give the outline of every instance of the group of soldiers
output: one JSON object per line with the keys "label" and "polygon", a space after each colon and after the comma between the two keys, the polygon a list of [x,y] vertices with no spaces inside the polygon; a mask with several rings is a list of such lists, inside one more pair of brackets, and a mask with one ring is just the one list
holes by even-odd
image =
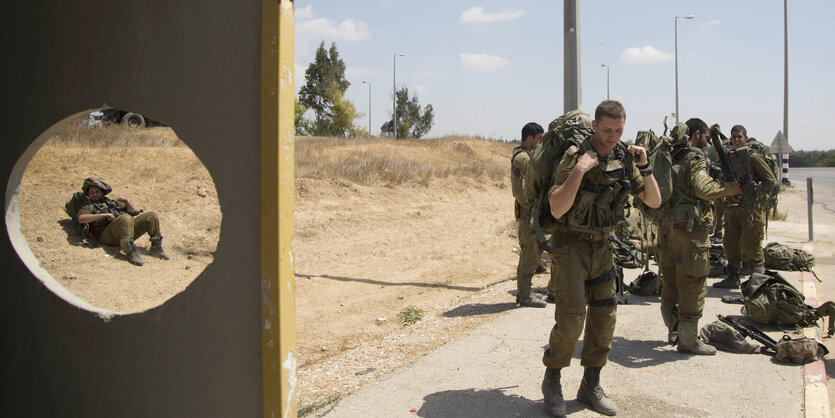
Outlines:
{"label": "group of soldiers", "polygon": [[[579,144],[569,146],[554,170],[548,200],[555,223],[549,243],[551,274],[548,299],[555,302],[555,320],[543,358],[546,371],[541,385],[546,410],[553,415],[564,416],[566,406],[561,387],[561,369],[569,366],[579,336],[585,331],[580,359],[584,373],[576,398],[603,415],[616,415],[617,407],[600,386],[600,373],[609,356],[616,320],[616,273],[609,236],[614,226],[626,217],[623,211],[610,209],[619,206],[599,201],[609,188],[625,189],[648,207],[658,209],[662,204],[662,196],[645,148],[620,142],[627,114],[620,102],[606,99],[596,108],[593,120],[589,122],[594,133]],[[715,348],[699,340],[697,324],[703,313],[712,232],[714,241],[722,240],[728,260],[728,277],[713,286],[728,288],[739,286],[739,270],[744,261],[754,272],[762,272],[764,263],[762,249],[766,213],[761,200],[778,182],[761,156],[746,148],[747,132],[742,125],[733,126],[727,150],[707,150],[710,135],[722,135],[717,124],[709,128],[701,119],[693,118],[675,128],[686,133],[670,140],[672,163],[672,195],[665,201],[664,216],[659,222],[659,264],[662,278],[661,317],[668,330],[667,338],[682,354],[715,355]],[[532,209],[521,191],[525,181],[526,167],[543,133],[542,126],[531,122],[522,129],[522,145],[513,150],[511,180],[519,229],[520,256],[517,271],[517,303],[521,306],[544,307],[546,302],[531,295],[531,279],[539,264],[540,249],[528,221]],[[734,161],[735,181],[722,181],[710,167],[712,156],[724,152]]]}

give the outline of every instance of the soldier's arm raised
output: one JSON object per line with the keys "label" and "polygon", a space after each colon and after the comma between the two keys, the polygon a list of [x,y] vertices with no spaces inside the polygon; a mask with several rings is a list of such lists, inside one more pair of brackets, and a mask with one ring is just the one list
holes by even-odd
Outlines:
{"label": "soldier's arm raised", "polygon": [[[597,154],[593,151],[587,151],[585,154],[581,155],[565,180],[559,187],[550,194],[549,201],[552,215],[558,219],[568,212],[573,204],[583,177],[587,172],[599,164]],[[570,155],[566,154],[564,158],[572,158]],[[564,164],[561,162],[560,167]]]}
{"label": "soldier's arm raised", "polygon": [[[661,204],[661,200],[660,189],[654,176],[651,172],[649,175],[643,177],[644,189],[636,195],[648,206],[652,208],[658,208]],[[648,160],[646,150],[642,147],[634,145],[630,145],[627,150],[631,154],[632,154],[635,167],[648,164]]]}
{"label": "soldier's arm raised", "polygon": [[722,182],[715,179],[708,174],[706,160],[702,158],[697,158],[692,161],[689,174],[691,184],[695,192],[696,197],[705,200],[713,200],[721,197],[741,194],[741,188],[736,182]]}

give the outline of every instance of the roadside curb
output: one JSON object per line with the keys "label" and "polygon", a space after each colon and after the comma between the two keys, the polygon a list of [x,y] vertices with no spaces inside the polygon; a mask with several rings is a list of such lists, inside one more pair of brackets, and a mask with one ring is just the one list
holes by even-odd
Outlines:
{"label": "roadside curb", "polygon": [[[829,400],[826,369],[824,359],[820,359],[814,362],[804,365],[805,388],[804,395],[805,400],[804,417],[831,417],[831,409]],[[802,291],[806,298],[805,303],[815,308],[819,307],[816,291],[816,278],[812,272],[802,272],[800,280],[802,284]],[[808,327],[804,329],[804,337],[814,338],[818,343],[822,341],[820,327]],[[802,250],[814,255],[814,242],[810,242],[803,245]]]}

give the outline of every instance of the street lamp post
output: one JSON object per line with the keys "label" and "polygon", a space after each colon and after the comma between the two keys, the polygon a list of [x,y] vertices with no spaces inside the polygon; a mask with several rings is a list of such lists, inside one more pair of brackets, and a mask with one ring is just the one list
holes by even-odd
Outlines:
{"label": "street lamp post", "polygon": [[405,53],[394,53],[393,56],[393,122],[393,126],[394,138],[397,139],[396,116],[396,60],[397,56],[405,56]]}
{"label": "street lamp post", "polygon": [[368,127],[369,137],[373,137],[372,133],[371,122],[371,83],[363,79],[362,83],[367,84],[368,84]]}
{"label": "street lamp post", "polygon": [[610,91],[609,86],[609,82],[610,68],[607,64],[603,63],[601,66],[606,68],[607,74],[607,100],[611,99],[610,98],[609,91]]}
{"label": "street lamp post", "polygon": [[680,122],[679,121],[679,107],[678,84],[678,65],[677,42],[677,19],[679,18],[692,19],[696,16],[692,15],[687,15],[685,16],[675,16],[674,21],[675,50],[675,113],[676,123]]}

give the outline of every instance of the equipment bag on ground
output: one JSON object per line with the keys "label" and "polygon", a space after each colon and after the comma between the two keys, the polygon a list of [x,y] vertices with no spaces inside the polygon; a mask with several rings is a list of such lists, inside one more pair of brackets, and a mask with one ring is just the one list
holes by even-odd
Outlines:
{"label": "equipment bag on ground", "polygon": [[789,283],[777,272],[766,270],[765,274],[753,273],[747,281],[743,283],[742,291],[744,298],[744,313],[756,322],[775,325],[779,327],[788,326],[797,326],[806,327],[816,325],[817,321],[825,316],[829,316],[828,335],[833,335],[833,313],[835,313],[835,302],[826,302],[816,309],[805,303],[805,296]]}

